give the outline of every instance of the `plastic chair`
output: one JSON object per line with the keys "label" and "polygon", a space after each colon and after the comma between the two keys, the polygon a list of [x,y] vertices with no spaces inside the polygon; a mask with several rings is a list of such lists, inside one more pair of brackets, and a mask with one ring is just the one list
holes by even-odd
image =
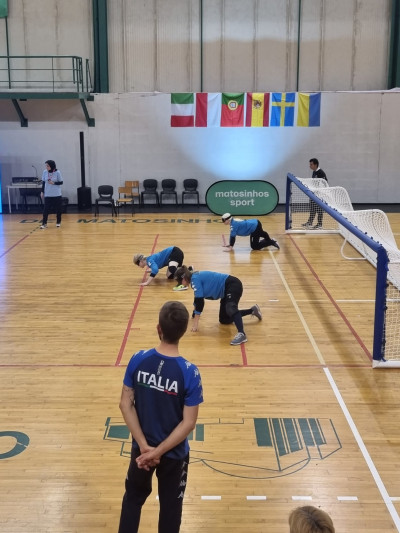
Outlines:
{"label": "plastic chair", "polygon": [[183,181],[184,189],[182,193],[182,204],[184,204],[184,200],[186,196],[195,196],[197,200],[197,205],[199,205],[199,193],[197,190],[198,184],[198,180],[196,179],[186,179]]}
{"label": "plastic chair", "polygon": [[133,198],[133,200],[137,199],[138,201],[139,206],[140,204],[140,198],[139,185],[139,181],[125,181],[125,187],[129,187],[131,190],[131,195]]}
{"label": "plastic chair", "polygon": [[174,179],[163,179],[161,183],[162,189],[160,196],[161,204],[163,204],[163,199],[166,195],[166,197],[171,196],[175,199],[175,204],[179,203],[178,202],[177,200],[176,185],[176,180]]}
{"label": "plastic chair", "polygon": [[98,191],[99,197],[95,201],[95,212],[94,214],[96,217],[99,213],[99,206],[101,205],[110,206],[111,208],[112,216],[116,215],[117,217],[117,212],[113,195],[113,187],[110,185],[102,185],[98,187]]}
{"label": "plastic chair", "polygon": [[131,187],[119,187],[118,189],[118,193],[119,197],[115,201],[115,205],[119,213],[119,209],[122,205],[126,205],[130,204],[131,206],[131,213],[133,217],[134,209],[134,198],[132,194],[132,190]]}
{"label": "plastic chair", "polygon": [[158,181],[154,179],[146,179],[143,181],[143,185],[144,189],[141,193],[141,203],[144,204],[144,198],[147,196],[151,196],[155,198],[157,206],[161,205],[160,204],[159,199],[159,195],[157,191],[158,183]]}

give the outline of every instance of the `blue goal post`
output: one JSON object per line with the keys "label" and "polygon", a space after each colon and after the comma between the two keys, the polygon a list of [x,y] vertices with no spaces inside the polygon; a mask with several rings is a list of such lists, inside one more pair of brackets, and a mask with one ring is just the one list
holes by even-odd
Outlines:
{"label": "blue goal post", "polygon": [[[362,255],[376,267],[375,307],[374,314],[373,357],[373,367],[400,367],[400,348],[398,340],[395,340],[394,355],[392,346],[390,350],[390,357],[387,357],[388,339],[399,339],[399,322],[396,315],[392,325],[392,313],[388,313],[388,301],[387,294],[388,288],[391,284],[388,279],[389,263],[390,262],[388,252],[384,245],[385,239],[381,243],[368,232],[368,226],[360,228],[360,224],[356,225],[350,220],[355,218],[359,212],[353,210],[346,191],[347,199],[342,202],[346,210],[338,209],[333,201],[326,201],[329,197],[329,187],[326,183],[318,185],[319,180],[301,179],[288,172],[286,188],[285,226],[286,232],[307,232],[311,229],[313,233],[339,233]],[[317,226],[312,227],[309,221],[309,215],[312,204],[315,214],[320,214]],[[398,286],[394,286],[395,292],[395,297],[390,299],[397,310],[400,306],[400,295]],[[369,250],[363,254],[363,249]],[[394,332],[388,330],[394,327]],[[311,182],[316,181],[315,187]]]}

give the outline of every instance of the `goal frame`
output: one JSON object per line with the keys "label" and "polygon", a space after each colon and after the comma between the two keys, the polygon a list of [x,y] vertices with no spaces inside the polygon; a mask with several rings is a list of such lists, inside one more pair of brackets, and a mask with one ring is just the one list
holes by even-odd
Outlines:
{"label": "goal frame", "polygon": [[[342,213],[335,209],[319,198],[292,173],[288,173],[286,185],[285,226],[286,233],[295,232],[300,232],[304,233],[307,230],[293,230],[292,225],[292,213],[291,209],[292,189],[293,184],[342,226],[350,232],[376,253],[376,273],[375,296],[374,322],[373,345],[372,355],[374,368],[391,367],[400,367],[400,361],[386,361],[385,356],[385,319],[387,291],[387,287],[388,281],[387,276],[389,260],[388,254],[384,246],[353,225]],[[314,230],[313,233],[324,233],[324,231]]]}

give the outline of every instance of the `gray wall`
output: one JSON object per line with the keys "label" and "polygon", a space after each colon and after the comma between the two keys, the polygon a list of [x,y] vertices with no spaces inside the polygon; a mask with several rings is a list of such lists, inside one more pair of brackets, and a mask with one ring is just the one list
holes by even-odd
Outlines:
{"label": "gray wall", "polygon": [[[388,49],[390,34],[390,0],[284,0],[203,0],[203,32],[200,31],[200,0],[108,0],[108,25],[110,92],[196,92],[287,91],[374,90],[387,89]],[[11,0],[8,19],[10,55],[74,55],[90,59],[93,75],[92,0]],[[6,55],[5,24],[4,19],[0,21],[0,55]],[[301,5],[299,32],[299,5]],[[300,50],[298,70],[297,54]],[[28,60],[26,68],[33,66]]]}
{"label": "gray wall", "polygon": [[79,131],[85,132],[87,185],[92,187],[93,197],[99,184],[111,184],[116,188],[128,179],[162,178],[169,177],[177,179],[179,192],[184,178],[193,177],[199,179],[202,198],[210,184],[222,179],[265,179],[273,183],[279,191],[281,204],[285,201],[285,182],[287,171],[302,177],[310,177],[308,161],[312,157],[318,157],[332,185],[342,185],[348,190],[353,203],[387,203],[400,202],[398,179],[400,164],[400,153],[398,149],[400,105],[400,92],[326,92],[322,94],[321,127],[312,128],[284,127],[250,128],[170,128],[170,94],[155,93],[135,93],[96,95],[94,102],[88,103],[91,113],[96,119],[96,128],[87,128],[80,106],[77,102],[24,103],[24,112],[30,119],[29,128],[21,128],[14,115],[14,111],[9,102],[0,102],[0,112],[8,119],[0,123],[0,157],[3,179],[2,204],[7,203],[7,187],[13,175],[34,175],[33,164],[42,172],[45,159],[54,159],[65,178],[64,195],[69,197],[71,203],[76,203],[77,188],[80,182]]}

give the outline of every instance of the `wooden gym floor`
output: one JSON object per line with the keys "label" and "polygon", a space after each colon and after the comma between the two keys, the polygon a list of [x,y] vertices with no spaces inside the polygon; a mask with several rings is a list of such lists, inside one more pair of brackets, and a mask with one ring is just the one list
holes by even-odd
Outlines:
{"label": "wooden gym floor", "polygon": [[[244,286],[242,309],[258,303],[263,313],[262,323],[251,317],[244,317],[248,343],[237,348],[229,345],[236,328],[218,325],[218,303],[207,301],[197,334],[188,332],[181,343],[182,354],[200,366],[205,398],[191,443],[191,461],[181,531],[187,533],[278,533],[288,531],[287,518],[293,507],[309,504],[322,507],[332,516],[338,533],[379,533],[400,531],[400,405],[399,370],[372,370],[371,359],[375,270],[368,263],[344,261],[340,254],[341,238],[334,235],[284,235],[284,213],[261,217],[264,226],[278,241],[282,250],[250,252],[247,238],[238,238],[233,254],[223,252],[221,246],[227,239],[227,229],[214,214],[128,214],[112,220],[104,213],[95,222],[91,214],[64,214],[61,229],[56,229],[53,215],[46,230],[39,230],[40,215],[0,215],[0,337],[0,531],[6,533],[112,533],[117,529],[131,442],[118,407],[125,366],[134,351],[157,344],[156,326],[159,307],[169,299],[181,300],[191,309],[193,290],[175,293],[163,270],[150,287],[138,287],[145,273],[131,263],[134,252],[149,254],[175,244],[185,251],[185,263],[203,269],[229,273],[240,278]],[[140,532],[156,531],[158,507],[156,485],[143,510]],[[396,237],[400,232],[400,213],[388,215]]]}

